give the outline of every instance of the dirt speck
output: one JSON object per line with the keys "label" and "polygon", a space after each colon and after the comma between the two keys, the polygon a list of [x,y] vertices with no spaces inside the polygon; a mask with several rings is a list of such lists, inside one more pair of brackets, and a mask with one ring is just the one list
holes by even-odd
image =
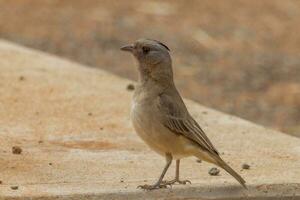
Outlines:
{"label": "dirt speck", "polygon": [[133,91],[135,88],[133,84],[128,84],[127,87],[128,92],[129,91]]}
{"label": "dirt speck", "polygon": [[88,116],[92,116],[94,114],[90,112],[89,111]]}
{"label": "dirt speck", "polygon": [[47,163],[51,166],[54,165],[50,162],[51,163]]}
{"label": "dirt speck", "polygon": [[20,76],[19,79],[20,81],[24,81],[25,79],[25,77],[24,76]]}
{"label": "dirt speck", "polygon": [[2,184],[3,183],[0,179],[0,184]]}
{"label": "dirt speck", "polygon": [[11,186],[11,189],[14,190],[18,190],[19,187],[17,186]]}
{"label": "dirt speck", "polygon": [[246,163],[245,162],[242,166],[242,169],[250,169],[250,165]]}
{"label": "dirt speck", "polygon": [[202,111],[202,114],[206,115],[207,113],[207,111]]}
{"label": "dirt speck", "polygon": [[216,176],[219,175],[220,171],[218,168],[214,167],[209,170],[209,174],[212,176]]}
{"label": "dirt speck", "polygon": [[201,163],[203,161],[199,159],[196,160],[197,163]]}
{"label": "dirt speck", "polygon": [[38,143],[41,144],[44,142],[41,140],[39,140]]}
{"label": "dirt speck", "polygon": [[21,154],[22,152],[22,151],[21,147],[17,146],[13,146],[12,149],[12,153],[15,154]]}

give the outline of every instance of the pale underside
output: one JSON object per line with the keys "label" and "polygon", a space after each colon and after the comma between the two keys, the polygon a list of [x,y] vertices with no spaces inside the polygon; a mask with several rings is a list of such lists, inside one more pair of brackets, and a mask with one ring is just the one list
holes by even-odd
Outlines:
{"label": "pale underside", "polygon": [[[210,162],[214,162],[209,154],[218,154],[216,150],[195,120],[190,116],[185,107],[181,98],[179,102],[182,105],[175,105],[172,101],[169,100],[168,96],[164,94],[151,99],[143,98],[137,98],[133,100],[131,111],[131,119],[134,127],[137,133],[151,149],[163,156],[167,153],[171,153],[174,159],[179,159],[190,156],[195,156],[203,160]],[[176,108],[181,109],[177,112]]]}

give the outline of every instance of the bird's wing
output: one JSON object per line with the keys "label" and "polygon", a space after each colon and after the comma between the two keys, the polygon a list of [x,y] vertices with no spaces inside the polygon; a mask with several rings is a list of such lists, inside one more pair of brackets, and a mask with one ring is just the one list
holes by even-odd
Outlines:
{"label": "bird's wing", "polygon": [[219,155],[218,151],[216,149],[198,124],[191,116],[188,112],[184,104],[184,103],[179,95],[176,90],[176,94],[174,95],[161,94],[159,97],[158,104],[159,113],[163,115],[161,116],[163,125],[173,132],[184,135],[184,136],[198,144],[201,148],[211,153]]}

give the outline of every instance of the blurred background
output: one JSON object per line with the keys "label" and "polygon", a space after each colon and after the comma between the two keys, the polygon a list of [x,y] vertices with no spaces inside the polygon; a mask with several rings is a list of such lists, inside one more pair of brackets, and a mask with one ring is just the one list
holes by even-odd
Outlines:
{"label": "blurred background", "polygon": [[97,68],[106,70],[132,80],[137,80],[136,66],[133,59],[126,54],[119,51],[119,47],[142,37],[160,40],[169,46],[172,54],[177,87],[184,96],[205,105],[293,135],[300,136],[300,0],[259,0],[255,1],[237,0],[170,0],[162,1],[118,0],[24,0],[20,1],[0,0],[0,38],[8,40],[82,63]]}

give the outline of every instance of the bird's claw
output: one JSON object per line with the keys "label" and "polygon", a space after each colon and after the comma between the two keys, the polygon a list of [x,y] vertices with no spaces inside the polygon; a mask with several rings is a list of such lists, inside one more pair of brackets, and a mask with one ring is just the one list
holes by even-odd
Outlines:
{"label": "bird's claw", "polygon": [[164,188],[168,188],[166,187],[170,184],[166,184],[162,182],[162,183],[151,185],[146,184],[144,185],[140,185],[136,188],[139,188],[145,190],[152,190]]}
{"label": "bird's claw", "polygon": [[164,184],[172,186],[170,185],[172,185],[176,183],[180,184],[185,185],[188,183],[191,184],[191,181],[187,180],[183,180],[173,179],[175,180],[167,181],[163,181]]}

